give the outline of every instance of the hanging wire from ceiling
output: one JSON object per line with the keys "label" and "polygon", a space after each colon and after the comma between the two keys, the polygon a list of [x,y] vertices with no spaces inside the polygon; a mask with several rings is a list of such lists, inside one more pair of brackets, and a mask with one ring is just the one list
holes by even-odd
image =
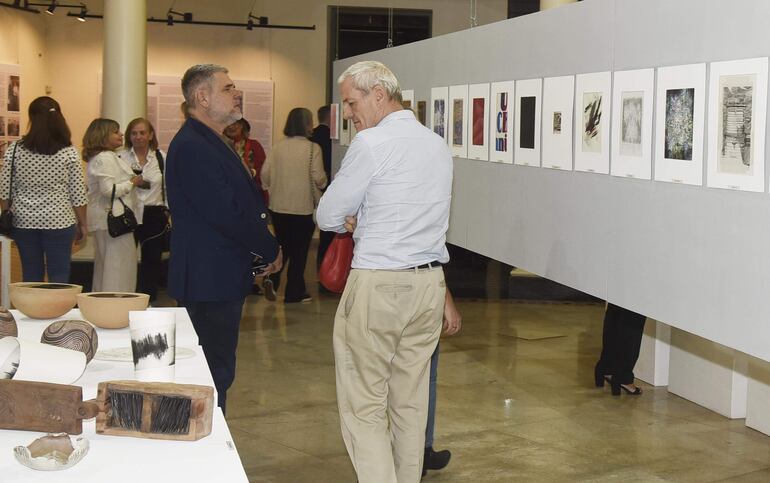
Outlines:
{"label": "hanging wire from ceiling", "polygon": [[477,0],[470,0],[470,19],[469,17],[470,23],[470,28],[474,28],[474,27],[478,26],[477,7]]}
{"label": "hanging wire from ceiling", "polygon": [[394,46],[393,41],[393,20],[394,10],[391,5],[389,9],[388,20],[388,38],[386,48],[391,48]]}

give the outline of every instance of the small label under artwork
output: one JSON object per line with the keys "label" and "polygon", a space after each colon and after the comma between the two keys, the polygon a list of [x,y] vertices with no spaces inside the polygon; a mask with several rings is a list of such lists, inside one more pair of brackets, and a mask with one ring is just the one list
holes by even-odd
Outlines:
{"label": "small label under artwork", "polygon": [[736,190],[740,190],[742,188],[738,185],[728,185],[727,188],[730,189]]}
{"label": "small label under artwork", "polygon": [[226,441],[226,444],[229,450],[234,451],[236,450],[235,446],[232,441],[228,441],[230,440]]}
{"label": "small label under artwork", "polygon": [[630,178],[635,178],[635,175],[630,173],[628,173],[624,176]]}
{"label": "small label under artwork", "polygon": [[564,169],[560,166],[556,165],[551,165],[551,168],[556,169]]}
{"label": "small label under artwork", "polygon": [[671,182],[678,183],[683,183],[683,179],[673,178],[672,177]]}
{"label": "small label under artwork", "polygon": [[587,171],[593,173],[596,171],[594,169],[588,168]]}

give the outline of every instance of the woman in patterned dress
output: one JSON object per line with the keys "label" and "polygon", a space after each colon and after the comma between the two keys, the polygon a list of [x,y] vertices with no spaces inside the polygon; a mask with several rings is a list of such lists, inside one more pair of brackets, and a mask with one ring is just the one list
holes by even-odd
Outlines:
{"label": "woman in patterned dress", "polygon": [[17,244],[21,261],[24,281],[44,281],[47,272],[48,281],[64,283],[69,282],[72,242],[83,240],[87,233],[86,208],[87,201],[83,170],[78,152],[71,142],[71,134],[57,101],[49,97],[38,97],[29,106],[29,130],[23,138],[8,147],[0,175],[0,206],[6,210],[10,201],[13,218],[12,236]]}

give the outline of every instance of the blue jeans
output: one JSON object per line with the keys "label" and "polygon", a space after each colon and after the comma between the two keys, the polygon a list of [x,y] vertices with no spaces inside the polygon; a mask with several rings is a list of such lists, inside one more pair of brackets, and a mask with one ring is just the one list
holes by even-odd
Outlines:
{"label": "blue jeans", "polygon": [[436,404],[436,392],[437,370],[439,355],[439,344],[437,344],[436,348],[431,357],[430,364],[429,389],[428,417],[427,421],[426,430],[425,447],[429,448],[433,446]]}
{"label": "blue jeans", "polygon": [[26,282],[44,281],[47,267],[48,282],[69,283],[72,244],[76,233],[76,224],[66,228],[58,229],[37,229],[13,228],[12,236],[18,248],[22,265],[23,279]]}
{"label": "blue jeans", "polygon": [[242,309],[245,299],[232,301],[200,302],[192,301],[178,301],[178,306],[186,308],[197,334],[214,381],[218,396],[218,405],[225,414],[226,400],[226,392],[234,380],[236,364],[236,353]]}

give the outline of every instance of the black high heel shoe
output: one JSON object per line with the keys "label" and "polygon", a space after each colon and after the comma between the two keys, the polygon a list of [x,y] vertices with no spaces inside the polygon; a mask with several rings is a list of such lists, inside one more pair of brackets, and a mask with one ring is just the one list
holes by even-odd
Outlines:
{"label": "black high heel shoe", "polygon": [[621,390],[627,394],[633,396],[637,396],[642,394],[642,390],[640,387],[636,386],[634,390],[628,389],[625,385],[618,383],[613,383],[609,380],[611,387],[611,392],[613,396],[618,396],[621,394]]}
{"label": "black high heel shoe", "polygon": [[608,378],[604,375],[604,371],[602,367],[597,363],[594,370],[595,382],[595,387],[603,387],[605,381],[610,382]]}

